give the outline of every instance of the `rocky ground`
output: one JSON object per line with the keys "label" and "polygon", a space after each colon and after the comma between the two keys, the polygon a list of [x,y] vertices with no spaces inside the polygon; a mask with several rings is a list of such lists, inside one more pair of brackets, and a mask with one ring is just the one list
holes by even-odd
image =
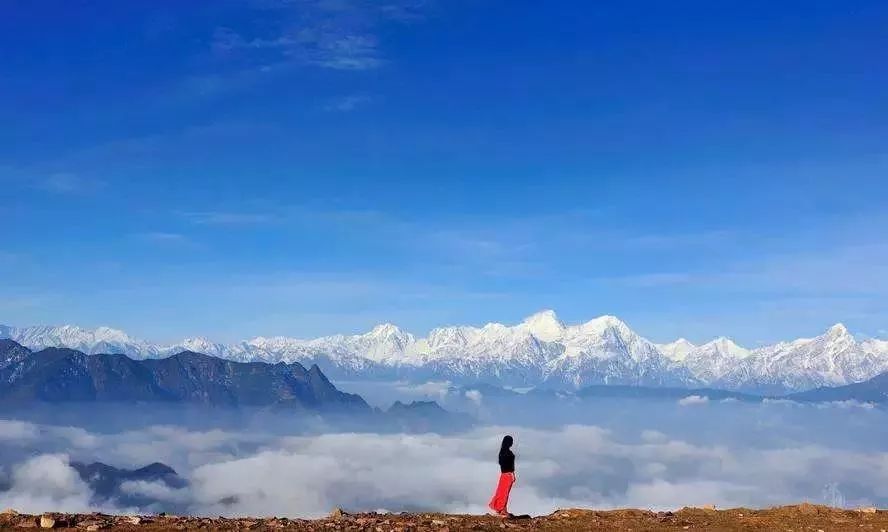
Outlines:
{"label": "rocky ground", "polygon": [[579,530],[630,531],[661,531],[683,530],[730,531],[773,530],[797,532],[807,531],[819,532],[846,530],[888,532],[888,511],[871,508],[844,510],[807,504],[759,510],[739,509],[721,510],[698,508],[687,508],[673,512],[655,512],[640,510],[560,510],[550,515],[526,519],[505,520],[491,516],[432,514],[348,514],[336,509],[328,518],[310,520],[275,518],[209,518],[157,515],[153,516],[114,516],[99,514],[45,514],[40,516],[20,514],[11,509],[0,514],[0,529],[35,528],[70,528],[82,530],[124,530],[128,531],[187,530],[262,530],[416,532],[497,531],[504,529],[554,531]]}

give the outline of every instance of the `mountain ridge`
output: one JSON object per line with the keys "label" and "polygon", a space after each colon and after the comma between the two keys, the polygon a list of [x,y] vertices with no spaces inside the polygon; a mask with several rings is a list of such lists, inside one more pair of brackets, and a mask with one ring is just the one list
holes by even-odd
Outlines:
{"label": "mountain ridge", "polygon": [[184,351],[165,358],[136,360],[124,354],[98,354],[88,355],[74,349],[53,347],[22,355],[21,346],[9,341],[0,345],[0,360],[11,361],[0,366],[0,401],[16,404],[36,401],[53,402],[174,402],[236,407],[241,406],[276,407],[313,411],[338,409],[363,413],[372,411],[360,396],[339,391],[315,365],[308,369],[298,363],[278,364],[236,362],[189,351]]}
{"label": "mountain ridge", "polygon": [[723,336],[698,346],[683,339],[667,344],[656,344],[644,338],[615,316],[604,315],[580,324],[567,325],[551,309],[535,313],[514,326],[491,322],[481,327],[453,326],[435,328],[425,337],[417,337],[392,323],[379,324],[366,334],[328,336],[305,340],[282,336],[256,338],[230,344],[217,343],[200,337],[165,346],[130,337],[126,332],[106,327],[90,330],[72,326],[19,328],[0,325],[0,338],[8,337],[31,348],[69,347],[91,354],[101,352],[125,354],[138,359],[162,358],[181,351],[197,351],[228,360],[316,364],[331,378],[399,379],[416,380],[433,378],[464,382],[488,382],[507,385],[546,385],[574,389],[589,385],[608,384],[649,386],[710,387],[765,393],[797,392],[824,386],[838,386],[860,382],[888,370],[888,342],[879,340],[856,341],[843,324],[832,325],[824,334],[748,350]]}

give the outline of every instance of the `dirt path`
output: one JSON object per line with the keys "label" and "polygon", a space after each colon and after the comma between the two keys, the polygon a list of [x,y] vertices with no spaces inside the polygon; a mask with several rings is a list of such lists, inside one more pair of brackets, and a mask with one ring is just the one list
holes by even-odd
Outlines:
{"label": "dirt path", "polygon": [[81,530],[254,530],[413,532],[434,532],[524,530],[557,531],[581,530],[626,531],[670,531],[693,530],[720,531],[750,531],[777,530],[787,532],[867,531],[888,532],[888,511],[871,509],[843,510],[807,504],[759,510],[740,509],[716,510],[686,508],[675,512],[653,512],[641,510],[594,511],[590,510],[561,510],[550,515],[524,520],[503,520],[495,517],[440,514],[347,514],[336,511],[328,518],[313,520],[274,518],[211,518],[168,516],[112,516],[97,514],[45,514],[41,516],[24,515],[7,511],[0,514],[0,529],[32,528],[50,525],[55,528],[73,528]]}

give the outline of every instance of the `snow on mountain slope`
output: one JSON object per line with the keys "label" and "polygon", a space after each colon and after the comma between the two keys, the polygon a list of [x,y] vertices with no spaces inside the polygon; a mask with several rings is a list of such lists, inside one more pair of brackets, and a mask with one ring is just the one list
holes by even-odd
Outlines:
{"label": "snow on mountain slope", "polygon": [[405,353],[416,341],[413,335],[404,331],[392,324],[383,324],[377,326],[367,333],[356,335],[336,335],[308,340],[303,340],[285,337],[275,337],[269,338],[259,337],[237,345],[227,356],[243,360],[261,360],[271,362],[309,362],[319,364],[323,370],[333,376],[351,375],[358,376],[363,372],[376,371],[376,367],[392,367],[404,360]]}
{"label": "snow on mountain slope", "polygon": [[888,369],[888,352],[877,349],[869,351],[855,340],[843,324],[835,324],[822,335],[809,339],[800,339],[757,349],[715,382],[719,385],[739,389],[790,390],[805,390],[820,386],[838,386],[866,380]]}
{"label": "snow on mountain slope", "polygon": [[717,381],[734,368],[742,360],[750,356],[750,351],[738,345],[726,337],[719,337],[707,343],[691,348],[679,363],[687,368],[694,377],[704,383],[712,383]]}
{"label": "snow on mountain slope", "polygon": [[656,347],[668,358],[673,361],[680,362],[685,359],[690,352],[698,346],[683,338],[680,338],[673,342],[665,344],[657,344]]}
{"label": "snow on mountain slope", "polygon": [[503,385],[541,385],[572,388],[595,384],[615,384],[694,387],[705,386],[772,392],[805,390],[817,386],[833,386],[862,381],[888,369],[888,341],[872,339],[857,343],[843,325],[834,326],[821,336],[782,343],[750,351],[723,337],[698,346],[683,339],[667,344],[656,345],[636,333],[615,316],[602,316],[578,325],[566,325],[551,311],[542,311],[513,326],[493,322],[481,327],[452,326],[433,329],[426,338],[418,338],[394,325],[384,323],[363,334],[330,336],[306,340],[286,337],[260,337],[233,344],[216,343],[204,338],[191,338],[174,345],[161,346],[133,338],[121,331],[104,327],[92,331],[73,326],[20,328],[0,326],[0,338],[10,338],[34,350],[50,347],[70,347],[88,353],[123,353],[135,358],[159,358],[187,350],[238,361],[293,362],[318,365],[332,378],[399,379],[447,379],[459,383],[486,382]]}
{"label": "snow on mountain slope", "polygon": [[562,338],[566,330],[565,326],[557,317],[554,311],[550,310],[546,310],[535,314],[527,318],[519,325],[513,329],[531,334],[540,340],[550,342],[558,340]]}
{"label": "snow on mountain slope", "polygon": [[614,384],[660,386],[679,386],[692,384],[690,377],[682,367],[670,368],[669,360],[654,344],[638,335],[623,322],[614,316],[603,316],[576,326],[566,327],[558,341],[565,347],[564,355],[553,361],[546,382],[578,387],[594,384]]}
{"label": "snow on mountain slope", "polygon": [[37,350],[52,347],[65,347],[75,349],[88,354],[106,353],[131,355],[136,358],[144,358],[157,355],[157,347],[143,341],[132,338],[122,331],[106,327],[101,327],[91,330],[69,325],[57,327],[41,326],[19,328],[0,325],[0,338],[9,338],[33,350]]}
{"label": "snow on mountain slope", "polygon": [[861,342],[861,347],[864,352],[873,354],[876,356],[888,356],[888,340],[883,340],[872,338]]}

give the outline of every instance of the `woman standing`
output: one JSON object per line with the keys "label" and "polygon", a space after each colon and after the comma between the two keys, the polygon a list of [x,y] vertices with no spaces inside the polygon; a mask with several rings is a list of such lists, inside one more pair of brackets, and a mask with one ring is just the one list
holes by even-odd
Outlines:
{"label": "woman standing", "polygon": [[513,442],[512,436],[507,435],[503,438],[499,454],[499,464],[501,472],[495,493],[489,504],[490,509],[498,515],[505,517],[511,516],[507,509],[508,501],[511,489],[516,479],[515,474],[515,456],[511,449]]}

